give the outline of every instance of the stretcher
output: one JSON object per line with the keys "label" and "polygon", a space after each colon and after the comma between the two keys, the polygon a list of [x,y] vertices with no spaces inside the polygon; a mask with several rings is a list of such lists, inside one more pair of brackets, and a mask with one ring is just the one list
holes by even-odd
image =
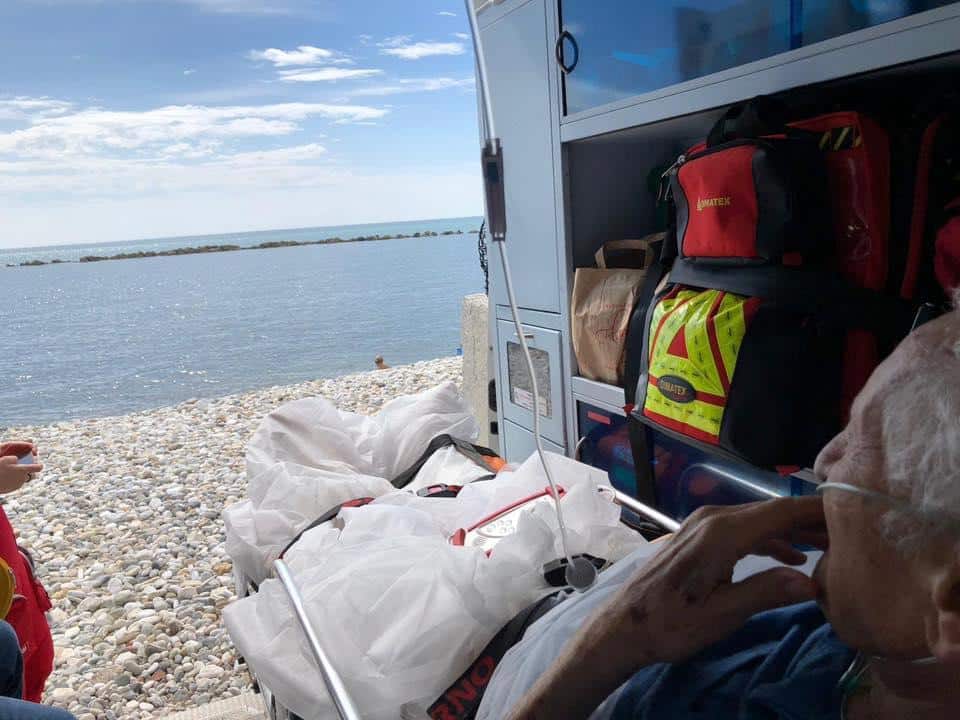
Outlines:
{"label": "stretcher", "polygon": [[[306,612],[300,590],[289,568],[283,559],[277,559],[273,564],[274,575],[284,589],[301,631],[306,639],[317,668],[323,680],[326,691],[333,702],[340,720],[362,720],[357,707],[337,670],[336,659],[325,649],[323,641]],[[641,502],[617,490],[609,488],[614,496],[614,502],[627,511],[667,532],[674,532],[680,525],[676,520]],[[254,677],[264,701],[267,717],[271,720],[294,720],[295,716],[282,705],[269,689]],[[238,596],[243,597],[256,588],[254,584],[242,575],[242,571],[235,571]]]}

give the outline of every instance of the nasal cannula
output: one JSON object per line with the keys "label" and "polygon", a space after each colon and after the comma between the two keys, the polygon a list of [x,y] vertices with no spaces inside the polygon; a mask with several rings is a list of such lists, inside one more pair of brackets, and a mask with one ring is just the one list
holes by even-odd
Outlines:
{"label": "nasal cannula", "polygon": [[561,494],[555,482],[544,451],[540,431],[540,395],[535,369],[519,316],[505,242],[506,236],[506,221],[502,145],[496,134],[484,54],[473,0],[465,0],[465,6],[471,29],[478,72],[479,88],[484,114],[482,165],[491,239],[498,248],[502,266],[507,297],[520,346],[522,350],[530,380],[532,393],[533,432],[539,457],[551,489],[556,513],[562,550],[567,562],[565,577],[568,584],[579,591],[586,591],[597,579],[597,569],[586,557],[571,557],[561,504]]}

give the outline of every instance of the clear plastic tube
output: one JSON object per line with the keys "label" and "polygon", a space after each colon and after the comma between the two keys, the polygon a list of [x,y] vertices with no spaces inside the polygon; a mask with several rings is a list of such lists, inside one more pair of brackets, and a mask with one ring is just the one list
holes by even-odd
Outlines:
{"label": "clear plastic tube", "polygon": [[[530,379],[533,398],[533,429],[537,452],[553,495],[562,551],[567,562],[566,577],[568,584],[581,591],[590,587],[596,579],[597,569],[585,558],[579,558],[575,561],[570,552],[559,492],[546,458],[541,436],[540,405],[540,395],[534,365],[524,334],[515,297],[506,244],[503,239],[494,240],[499,250],[509,304],[518,339],[523,353]],[[472,33],[479,80],[479,87],[484,113],[484,137],[486,148],[497,148],[493,111],[489,90],[486,63],[473,0],[465,0],[465,7]]]}
{"label": "clear plastic tube", "polygon": [[566,528],[560,503],[560,497],[558,488],[554,480],[546,458],[542,443],[540,422],[540,397],[538,384],[532,359],[519,316],[518,308],[514,294],[508,256],[505,242],[501,241],[495,243],[498,247],[504,274],[505,285],[516,332],[525,360],[530,379],[533,398],[533,430],[538,454],[553,495],[557,518],[562,550],[569,566],[573,566],[573,560],[568,547]]}

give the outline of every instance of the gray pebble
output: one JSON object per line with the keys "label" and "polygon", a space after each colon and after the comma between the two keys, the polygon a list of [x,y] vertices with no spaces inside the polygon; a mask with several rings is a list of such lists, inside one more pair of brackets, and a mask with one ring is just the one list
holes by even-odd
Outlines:
{"label": "gray pebble", "polygon": [[224,507],[245,497],[244,446],[265,414],[287,400],[316,395],[328,397],[345,411],[372,412],[397,395],[418,391],[447,379],[460,380],[460,358],[448,358],[407,367],[248,393],[116,417],[72,421],[37,427],[6,428],[5,435],[34,438],[43,447],[46,478],[6,497],[7,511],[14,511],[21,542],[43,559],[39,573],[55,605],[50,614],[57,649],[63,653],[49,681],[48,701],[74,709],[77,720],[154,720],[250,689],[250,680],[222,626],[219,610],[234,598],[220,515]]}

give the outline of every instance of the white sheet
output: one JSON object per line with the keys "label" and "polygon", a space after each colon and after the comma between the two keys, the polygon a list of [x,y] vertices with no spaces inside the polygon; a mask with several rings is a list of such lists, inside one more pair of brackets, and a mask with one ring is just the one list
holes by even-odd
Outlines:
{"label": "white sheet", "polygon": [[[420,498],[406,492],[392,492],[363,507],[343,510],[343,530],[325,526],[308,531],[285,557],[303,594],[307,612],[365,719],[396,720],[401,706],[412,701],[426,708],[462,673],[494,635],[515,614],[550,590],[542,577],[541,566],[561,555],[555,517],[548,504],[536,505],[521,517],[516,533],[497,544],[489,558],[478,549],[451,546],[447,539],[455,528],[469,526],[496,510],[544,489],[547,480],[535,455],[514,472],[502,472],[497,479],[467,486],[457,498]],[[224,612],[225,623],[240,653],[283,704],[306,720],[330,719],[336,716],[281,586],[268,579],[257,594],[231,604]],[[619,508],[597,489],[606,482],[606,474],[561,456],[547,456],[557,481],[568,491],[562,500],[573,551],[617,560],[644,543],[640,536],[619,524]]]}
{"label": "white sheet", "polygon": [[[258,584],[270,574],[270,565],[287,543],[310,522],[341,502],[363,496],[377,497],[395,490],[389,481],[414,464],[435,436],[446,433],[465,440],[475,440],[479,430],[454,383],[448,382],[416,395],[404,396],[389,402],[374,417],[341,411],[324,398],[309,398],[288,403],[266,417],[247,446],[248,499],[223,510],[227,551],[237,568]],[[446,481],[455,475],[467,482],[483,472],[442,452],[426,464],[414,487]]]}

